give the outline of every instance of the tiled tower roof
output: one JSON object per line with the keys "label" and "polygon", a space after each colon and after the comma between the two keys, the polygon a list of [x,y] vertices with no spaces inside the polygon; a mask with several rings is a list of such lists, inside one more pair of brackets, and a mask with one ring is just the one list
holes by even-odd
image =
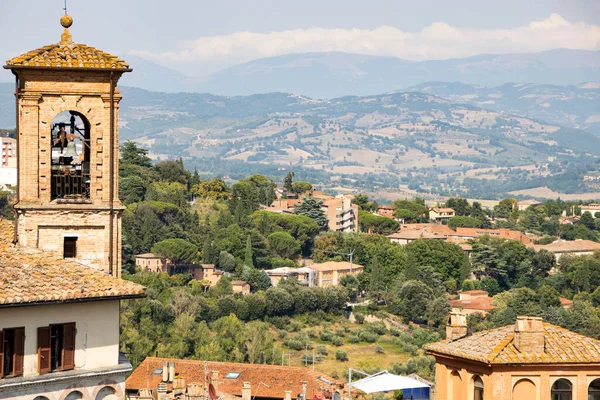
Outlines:
{"label": "tiled tower roof", "polygon": [[589,337],[584,336],[549,323],[543,323],[544,351],[538,354],[520,351],[515,344],[515,327],[511,325],[495,329],[480,332],[449,342],[443,341],[426,345],[425,349],[431,354],[438,354],[473,360],[492,365],[503,364],[547,364],[600,363],[600,341]]}
{"label": "tiled tower roof", "polygon": [[118,57],[84,44],[78,44],[73,42],[68,28],[72,25],[72,18],[66,15],[61,18],[61,24],[65,28],[59,43],[45,46],[28,52],[7,61],[4,68],[8,69],[19,68],[48,68],[101,69],[127,71],[130,71],[129,65],[124,61]]}

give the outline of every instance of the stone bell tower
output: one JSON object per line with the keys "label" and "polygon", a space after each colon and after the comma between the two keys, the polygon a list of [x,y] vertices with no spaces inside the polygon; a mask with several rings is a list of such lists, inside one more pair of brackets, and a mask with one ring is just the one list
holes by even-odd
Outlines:
{"label": "stone bell tower", "polygon": [[18,171],[17,197],[14,207],[16,214],[15,240],[22,247],[52,251],[63,257],[116,276],[120,276],[121,254],[121,217],[123,209],[118,197],[118,108],[121,97],[116,84],[122,74],[132,70],[122,59],[86,45],[73,43],[69,30],[74,20],[65,14],[60,21],[64,29],[60,42],[31,51],[7,61],[4,68],[12,71],[16,78],[15,90],[17,122]]}

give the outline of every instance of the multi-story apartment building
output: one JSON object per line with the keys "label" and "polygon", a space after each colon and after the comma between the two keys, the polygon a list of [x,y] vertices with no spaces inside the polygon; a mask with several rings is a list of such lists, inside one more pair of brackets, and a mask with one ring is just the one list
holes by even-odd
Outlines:
{"label": "multi-story apartment building", "polygon": [[7,185],[15,186],[17,183],[17,159],[16,154],[17,150],[16,139],[5,137],[0,137],[0,186]]}

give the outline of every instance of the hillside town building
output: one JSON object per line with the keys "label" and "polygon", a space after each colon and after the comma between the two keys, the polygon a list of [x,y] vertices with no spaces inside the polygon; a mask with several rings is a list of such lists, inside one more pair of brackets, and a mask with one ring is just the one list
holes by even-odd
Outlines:
{"label": "hillside town building", "polygon": [[358,232],[358,206],[352,203],[353,196],[349,195],[330,196],[316,190],[312,190],[301,195],[296,198],[281,198],[274,200],[270,207],[263,208],[267,211],[292,214],[296,206],[308,197],[312,197],[322,202],[321,208],[327,217],[328,221],[328,229],[333,231],[348,232]]}
{"label": "hillside town building", "polygon": [[460,312],[469,315],[476,313],[479,313],[484,315],[497,307],[492,304],[492,300],[487,291],[481,290],[472,290],[461,292],[458,299],[450,300],[450,305],[453,312]]}
{"label": "hillside town building", "polygon": [[342,278],[346,275],[357,275],[364,271],[364,266],[347,262],[342,262],[328,261],[328,262],[312,264],[309,268],[314,270],[316,286],[320,287],[335,286],[339,285]]}
{"label": "hillside town building", "polygon": [[588,240],[580,239],[567,241],[563,240],[558,240],[552,243],[545,245],[530,245],[536,252],[543,249],[553,253],[558,261],[565,255],[581,256],[582,255],[591,255],[596,251],[600,250],[600,243]]}
{"label": "hillside town building", "polygon": [[16,186],[17,182],[17,155],[16,138],[0,137],[0,187]]}
{"label": "hillside town building", "polygon": [[596,213],[600,211],[600,204],[595,203],[591,203],[589,204],[580,206],[581,212],[581,214],[588,212],[592,215],[592,217],[596,218]]}
{"label": "hillside town building", "polygon": [[141,269],[159,273],[162,272],[167,272],[167,266],[170,261],[152,253],[145,253],[141,254],[135,255],[135,265]]}
{"label": "hillside town building", "polygon": [[275,365],[188,360],[147,357],[126,380],[127,396],[132,400],[146,400],[155,397],[147,397],[148,393],[164,394],[164,398],[193,393],[204,394],[207,387],[212,386],[217,396],[224,398],[247,400],[288,400],[300,398],[301,394],[303,399],[330,398],[335,393],[344,394],[346,389],[344,383],[321,373],[307,368]]}
{"label": "hillside town building", "polygon": [[424,346],[427,352],[436,358],[436,400],[508,400],[547,399],[596,400],[600,398],[600,341],[578,334],[548,323],[537,317],[518,317],[515,324],[468,335],[466,315],[458,313],[451,313],[446,330],[446,340]]}
{"label": "hillside town building", "polygon": [[447,221],[451,218],[455,216],[455,212],[453,208],[433,207],[428,207],[429,213],[429,219],[438,222],[436,223],[441,223]]}
{"label": "hillside town building", "polygon": [[524,200],[518,202],[517,205],[519,211],[524,211],[528,209],[529,207],[542,205],[543,203],[537,200]]}

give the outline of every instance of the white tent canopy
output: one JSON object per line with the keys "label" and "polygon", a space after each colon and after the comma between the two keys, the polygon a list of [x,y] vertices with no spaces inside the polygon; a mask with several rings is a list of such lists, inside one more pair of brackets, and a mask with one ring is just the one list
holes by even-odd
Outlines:
{"label": "white tent canopy", "polygon": [[395,390],[417,389],[422,388],[429,388],[430,386],[414,379],[407,377],[392,374],[386,371],[382,371],[382,372],[351,383],[350,386],[368,394],[373,393],[390,391]]}

